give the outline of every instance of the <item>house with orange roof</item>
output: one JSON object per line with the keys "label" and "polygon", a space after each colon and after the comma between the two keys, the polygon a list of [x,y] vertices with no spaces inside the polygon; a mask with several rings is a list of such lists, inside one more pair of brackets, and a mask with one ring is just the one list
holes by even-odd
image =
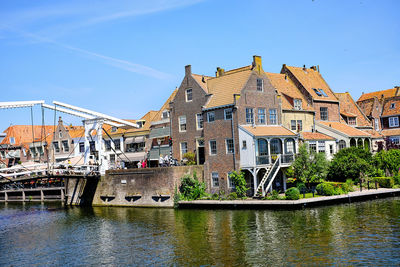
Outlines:
{"label": "house with orange roof", "polygon": [[[53,130],[53,126],[25,125],[12,125],[5,130],[3,136],[5,137],[1,140],[0,147],[0,153],[1,161],[5,166],[10,167],[17,164],[30,161],[45,162],[47,161],[47,137]],[[34,144],[33,148],[31,151],[31,144]]]}
{"label": "house with orange roof", "polygon": [[383,103],[383,107],[381,117],[381,121],[382,129],[381,134],[387,138],[392,143],[391,145],[400,146],[400,122],[399,124],[400,118],[400,96],[393,96],[395,97],[386,98]]}
{"label": "house with orange roof", "polygon": [[[218,67],[214,77],[192,74],[190,65],[185,67],[185,76],[171,105],[171,122],[173,142],[173,155],[178,159],[183,159],[183,155],[187,152],[195,153],[198,164],[204,163],[204,170],[208,187],[211,193],[220,191],[229,192],[233,189],[233,184],[229,177],[230,172],[242,169],[245,173],[247,183],[251,188],[248,194],[255,194],[259,189],[259,185],[264,176],[269,175],[270,167],[277,162],[285,166],[289,166],[293,159],[298,147],[297,131],[292,131],[282,123],[282,95],[274,86],[269,76],[263,71],[261,57],[254,55],[252,64],[250,65],[226,71],[222,68]],[[283,172],[275,173],[273,187],[280,190],[285,188],[285,180]],[[294,95],[286,92],[285,101]]]}

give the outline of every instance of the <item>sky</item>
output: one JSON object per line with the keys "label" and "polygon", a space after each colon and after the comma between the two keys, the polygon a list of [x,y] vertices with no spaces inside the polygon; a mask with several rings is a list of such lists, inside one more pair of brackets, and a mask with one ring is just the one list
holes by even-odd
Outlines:
{"label": "sky", "polygon": [[[124,119],[138,119],[151,110],[158,110],[184,77],[184,66],[190,64],[194,73],[208,75],[215,75],[216,66],[226,70],[251,64],[253,55],[261,55],[264,70],[268,72],[280,72],[283,63],[292,66],[305,66],[319,65],[321,73],[334,92],[350,92],[356,101],[363,92],[387,89],[400,84],[400,21],[398,17],[400,1],[350,0],[283,0],[279,1],[191,0],[104,1],[6,0],[0,0],[0,101],[45,100],[48,105],[54,100],[89,109]],[[0,132],[10,125],[32,124],[31,111],[34,124],[41,124],[42,118],[40,105],[33,108],[0,109]],[[53,126],[55,117],[62,115],[64,123],[81,125],[81,119],[65,114],[56,114],[50,110],[45,110],[45,123]]]}

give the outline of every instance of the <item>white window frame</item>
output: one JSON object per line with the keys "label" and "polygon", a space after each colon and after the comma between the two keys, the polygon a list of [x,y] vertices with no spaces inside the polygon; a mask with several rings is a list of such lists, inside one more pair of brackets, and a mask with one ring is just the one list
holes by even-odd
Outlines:
{"label": "white window frame", "polygon": [[[315,152],[317,152],[317,142],[315,141],[309,141],[308,143],[310,153],[311,151],[311,150]],[[310,148],[312,147],[314,148],[315,146],[315,149]]]}
{"label": "white window frame", "polygon": [[379,131],[379,127],[380,129],[379,124],[379,119],[377,118],[375,118],[375,130],[378,131]]}
{"label": "white window frame", "polygon": [[196,129],[199,130],[203,129],[204,125],[203,117],[202,113],[198,113],[197,115],[196,113]]}
{"label": "white window frame", "polygon": [[[192,102],[193,100],[193,92],[192,88],[189,88],[185,90],[185,98],[186,102]],[[189,95],[190,95],[190,99],[189,100]],[[188,92],[190,91],[190,94]]]}
{"label": "white window frame", "polygon": [[84,142],[80,142],[79,145],[79,153],[84,153],[85,151],[85,146]]}
{"label": "white window frame", "polygon": [[[234,154],[235,152],[234,146],[234,142],[232,138],[227,138],[229,139],[225,139],[226,153],[227,154]],[[231,141],[232,143],[231,151],[229,150],[229,146],[228,142]]]}
{"label": "white window frame", "polygon": [[[64,140],[61,142],[62,146],[64,152],[69,152],[69,144],[68,140]],[[66,147],[65,145],[66,143]]]}
{"label": "white window frame", "polygon": [[[219,176],[218,172],[212,172],[211,175],[211,186],[214,187],[219,187]],[[214,179],[215,177],[216,179],[216,180]]]}
{"label": "white window frame", "polygon": [[326,148],[325,141],[318,141],[317,148],[318,153],[326,153]]}
{"label": "white window frame", "polygon": [[296,131],[297,129],[297,121],[295,120],[291,120],[291,123],[290,128],[292,131]]}
{"label": "white window frame", "polygon": [[[58,141],[54,141],[53,143],[52,141],[54,152],[56,153],[60,153],[60,145]],[[54,145],[57,144],[57,146]]]}
{"label": "white window frame", "polygon": [[[349,125],[353,125],[353,126],[357,125],[357,122],[356,117],[348,117],[348,123]],[[352,120],[350,123],[350,119],[353,119],[355,120]]]}
{"label": "white window frame", "polygon": [[[215,121],[215,113],[214,111],[210,111],[208,112],[207,113],[207,122],[211,123]],[[211,119],[212,117],[212,121]]]}
{"label": "white window frame", "polygon": [[300,99],[294,99],[294,109],[298,110],[302,110],[302,100]]}
{"label": "white window frame", "polygon": [[[209,154],[212,155],[217,155],[217,141],[215,140],[210,140],[209,143]],[[215,153],[213,153],[212,147],[212,143],[214,143],[215,141]]]}
{"label": "white window frame", "polygon": [[254,113],[253,108],[246,108],[245,113],[246,111],[246,124],[253,124],[254,122]]}
{"label": "white window frame", "polygon": [[[164,110],[162,113],[162,119],[166,119],[169,118],[169,114],[168,110]],[[166,113],[166,117],[165,115]]]}
{"label": "white window frame", "polygon": [[395,107],[395,103],[391,103],[390,108],[390,109],[394,109]]}
{"label": "white window frame", "polygon": [[[289,154],[294,154],[295,150],[294,152],[295,148],[295,143],[294,139],[287,139],[289,140],[285,140],[285,147],[286,151],[285,152]],[[290,146],[288,145],[289,143],[290,145]]]}
{"label": "white window frame", "polygon": [[[181,160],[183,156],[183,155],[188,152],[188,149],[187,142],[181,142],[180,145],[180,150]],[[183,151],[183,144],[185,144],[186,148],[186,152]]]}
{"label": "white window frame", "polygon": [[276,125],[277,123],[277,109],[269,109],[269,124],[272,125]]}
{"label": "white window frame", "polygon": [[9,140],[10,140],[10,144],[13,145],[15,144],[15,138],[14,137],[10,137]]}
{"label": "white window frame", "polygon": [[228,174],[227,172],[227,178],[228,188],[233,189],[235,189],[235,186],[231,178],[230,179],[230,174],[233,172],[229,172]]}
{"label": "white window frame", "polygon": [[395,116],[396,117],[389,117],[389,127],[398,127],[399,125],[399,117]]}
{"label": "white window frame", "polygon": [[[232,110],[232,108],[227,108],[229,109],[224,109],[224,119],[227,120],[232,120],[233,115]],[[228,118],[227,114],[229,114],[230,112],[230,118]]]}
{"label": "white window frame", "polygon": [[63,136],[62,132],[60,130],[59,134],[59,138],[62,138]]}
{"label": "white window frame", "polygon": [[296,125],[297,131],[301,132],[303,129],[303,127],[302,120],[297,120]]}
{"label": "white window frame", "polygon": [[[186,132],[187,130],[187,126],[186,115],[181,115],[183,116],[179,116],[178,120],[179,126],[179,132]],[[184,126],[185,129],[181,129],[184,127],[182,127],[184,124],[185,128]],[[183,121],[184,119],[184,123]]]}
{"label": "white window frame", "polygon": [[[261,92],[265,91],[263,89],[263,79],[259,78],[258,77],[256,82],[257,84],[257,91]],[[261,82],[261,84],[258,83]]]}
{"label": "white window frame", "polygon": [[246,140],[242,140],[242,149],[245,150],[247,149],[247,141]]}
{"label": "white window frame", "polygon": [[[258,123],[261,124],[266,124],[266,109],[264,108],[259,108],[257,109],[258,113]],[[260,111],[263,111],[263,113],[260,113]]]}

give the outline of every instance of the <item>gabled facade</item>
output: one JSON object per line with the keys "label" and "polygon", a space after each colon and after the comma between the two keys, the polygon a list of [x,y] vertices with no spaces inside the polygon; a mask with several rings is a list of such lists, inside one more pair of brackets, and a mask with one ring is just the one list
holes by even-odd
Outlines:
{"label": "gabled facade", "polygon": [[383,108],[381,116],[382,134],[388,138],[392,142],[396,145],[400,145],[400,96],[391,97],[386,99],[383,103]]}

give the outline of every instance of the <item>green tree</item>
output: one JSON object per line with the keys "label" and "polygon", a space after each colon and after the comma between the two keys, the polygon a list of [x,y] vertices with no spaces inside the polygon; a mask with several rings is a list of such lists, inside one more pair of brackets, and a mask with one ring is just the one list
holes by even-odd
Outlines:
{"label": "green tree", "polygon": [[348,179],[358,179],[361,174],[370,174],[373,169],[371,164],[372,160],[372,155],[369,151],[359,147],[349,147],[341,150],[335,154],[329,166],[328,173],[328,179],[333,181],[337,181],[344,182]]}
{"label": "green tree", "polygon": [[384,171],[385,173],[388,172],[391,176],[395,175],[399,172],[400,164],[400,149],[392,149],[387,151],[383,150],[382,150],[376,154],[374,156],[372,161],[374,166],[379,169]]}
{"label": "green tree", "polygon": [[229,176],[233,183],[234,184],[236,193],[239,198],[244,198],[246,195],[246,193],[249,188],[246,187],[247,184],[244,177],[244,173],[240,171],[239,172],[233,171]]}
{"label": "green tree", "polygon": [[181,180],[181,184],[179,188],[179,191],[183,199],[188,200],[195,200],[201,198],[206,195],[205,191],[206,187],[204,183],[199,182],[198,180],[193,178],[189,175],[185,175]]}
{"label": "green tree", "polygon": [[325,156],[325,153],[319,153],[313,152],[309,153],[308,149],[306,144],[302,144],[299,149],[299,153],[296,157],[292,165],[293,169],[294,175],[298,180],[304,183],[317,182],[322,181],[326,178],[327,172],[328,162]]}

